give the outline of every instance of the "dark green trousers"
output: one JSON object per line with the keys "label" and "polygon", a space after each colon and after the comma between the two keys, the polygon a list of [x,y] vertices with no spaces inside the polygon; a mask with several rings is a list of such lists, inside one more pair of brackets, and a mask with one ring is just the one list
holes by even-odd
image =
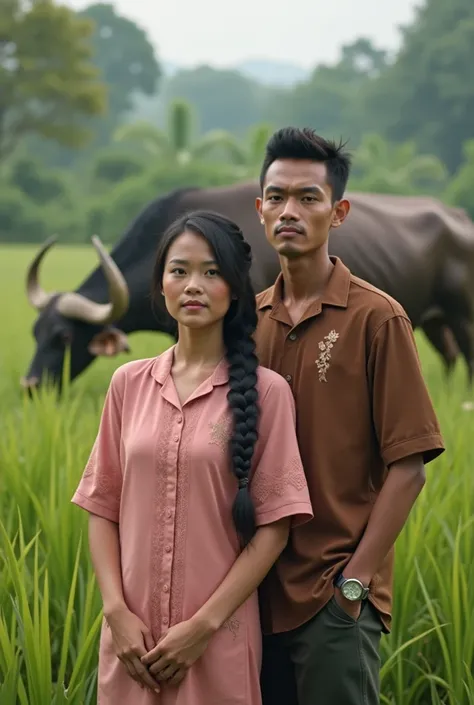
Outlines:
{"label": "dark green trousers", "polygon": [[379,647],[383,627],[375,608],[368,602],[364,602],[360,616],[357,621],[347,614],[333,599],[310,621],[292,631],[264,637],[261,681],[263,705],[380,705],[379,685],[380,658]]}

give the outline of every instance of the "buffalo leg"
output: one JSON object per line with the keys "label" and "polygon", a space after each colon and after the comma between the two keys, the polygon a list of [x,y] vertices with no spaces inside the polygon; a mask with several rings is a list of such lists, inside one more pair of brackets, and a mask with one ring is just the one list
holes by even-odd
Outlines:
{"label": "buffalo leg", "polygon": [[454,335],[450,329],[441,318],[430,318],[422,323],[421,327],[425,335],[429,341],[442,357],[446,378],[450,377],[455,365],[459,351]]}
{"label": "buffalo leg", "polygon": [[465,361],[467,366],[469,386],[472,386],[474,379],[474,327],[473,322],[465,318],[454,318],[450,323],[454,335],[458,346]]}

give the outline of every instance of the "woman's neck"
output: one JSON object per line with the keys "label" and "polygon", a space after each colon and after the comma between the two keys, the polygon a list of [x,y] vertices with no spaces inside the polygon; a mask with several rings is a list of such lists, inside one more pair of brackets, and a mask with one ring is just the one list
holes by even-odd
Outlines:
{"label": "woman's neck", "polygon": [[223,339],[223,334],[222,325],[211,328],[197,329],[193,329],[179,325],[179,336],[175,351],[175,363],[182,364],[193,367],[215,367],[225,355],[225,347]]}

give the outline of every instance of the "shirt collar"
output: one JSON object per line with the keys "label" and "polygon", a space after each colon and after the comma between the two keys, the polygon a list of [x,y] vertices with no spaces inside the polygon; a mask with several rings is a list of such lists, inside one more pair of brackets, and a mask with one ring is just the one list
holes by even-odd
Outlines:
{"label": "shirt collar", "polygon": [[[170,375],[173,362],[176,345],[175,344],[156,357],[151,369],[151,374],[158,383],[163,386],[166,382]],[[227,383],[229,379],[228,363],[225,356],[218,364],[212,374],[207,381],[210,388]]]}
{"label": "shirt collar", "polygon": [[[331,256],[330,260],[335,265],[329,280],[320,300],[320,304],[330,305],[338,307],[347,308],[351,276],[350,271],[338,257]],[[262,297],[258,305],[258,310],[269,308],[275,309],[282,303],[283,293],[283,274],[280,272],[273,286],[268,289]]]}

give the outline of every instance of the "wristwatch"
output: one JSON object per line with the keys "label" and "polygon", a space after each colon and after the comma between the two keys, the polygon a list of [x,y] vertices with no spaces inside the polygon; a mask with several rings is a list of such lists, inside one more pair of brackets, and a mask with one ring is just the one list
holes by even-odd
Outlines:
{"label": "wristwatch", "polygon": [[341,572],[334,582],[334,584],[341,592],[344,598],[353,602],[366,600],[369,594],[369,588],[364,586],[357,578],[345,578]]}

